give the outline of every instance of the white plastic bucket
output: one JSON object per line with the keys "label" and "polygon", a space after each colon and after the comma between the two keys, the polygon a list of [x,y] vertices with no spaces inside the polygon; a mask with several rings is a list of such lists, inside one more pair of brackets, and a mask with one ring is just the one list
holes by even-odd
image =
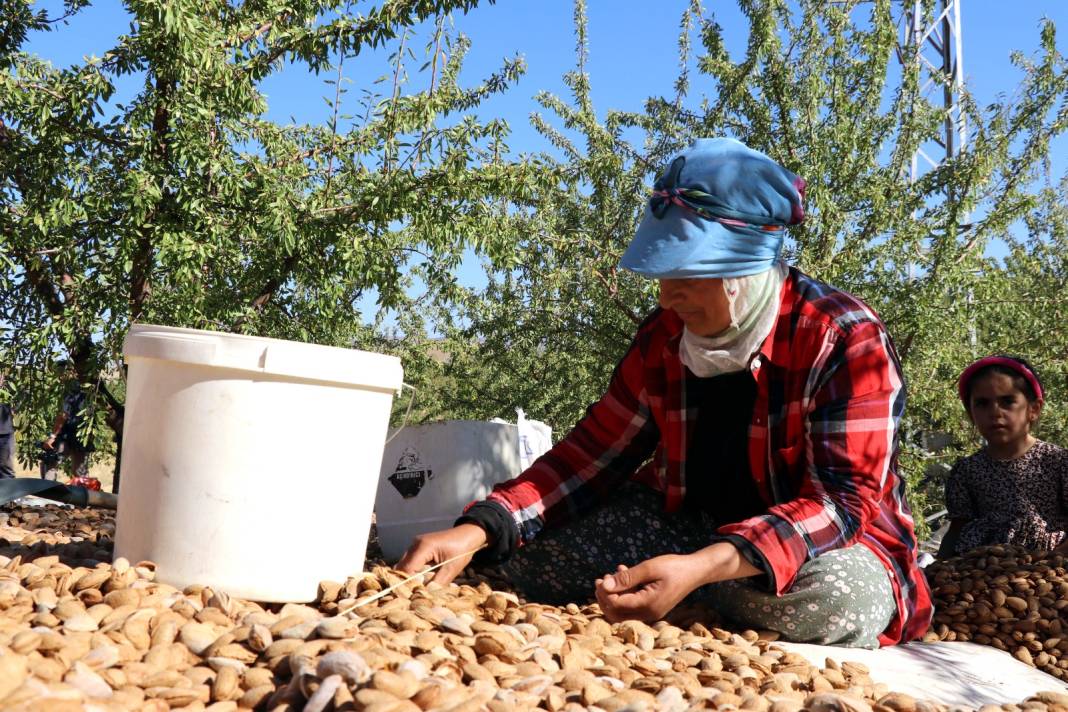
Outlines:
{"label": "white plastic bucket", "polygon": [[512,424],[476,421],[448,421],[416,426],[408,426],[397,432],[385,447],[375,506],[378,540],[387,562],[399,559],[417,534],[450,528],[469,502],[484,498],[495,484],[515,477],[521,471],[518,427]]}
{"label": "white plastic bucket", "polygon": [[157,562],[157,580],[180,588],[195,582],[257,601],[313,601],[320,580],[340,581],[362,570],[376,487],[393,395],[402,385],[402,366],[396,357],[353,350],[231,334],[136,324],[125,337],[124,356],[129,365],[115,556]]}

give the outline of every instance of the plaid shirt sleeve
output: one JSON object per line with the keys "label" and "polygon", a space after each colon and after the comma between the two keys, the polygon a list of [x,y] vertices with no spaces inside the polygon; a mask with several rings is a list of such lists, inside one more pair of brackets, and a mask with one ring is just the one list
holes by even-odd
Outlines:
{"label": "plaid shirt sleeve", "polygon": [[719,533],[740,536],[757,548],[769,564],[772,589],[781,594],[790,589],[799,570],[806,561],[828,551],[856,543],[874,519],[881,516],[881,500],[897,479],[893,474],[897,439],[897,424],[904,407],[904,387],[901,372],[885,329],[876,321],[859,321],[846,330],[827,329],[818,362],[809,365],[808,384],[802,401],[789,403],[789,408],[801,408],[804,413],[802,472],[794,499],[770,507],[767,513],[720,528]]}
{"label": "plaid shirt sleeve", "polygon": [[653,328],[649,319],[641,328],[627,353],[616,367],[605,395],[591,406],[573,430],[516,479],[497,485],[487,499],[503,506],[511,515],[517,529],[519,546],[531,540],[544,528],[560,525],[589,510],[605,498],[622,481],[630,477],[640,465],[649,458],[659,441],[660,433],[651,413],[645,383],[645,351],[648,347],[648,331]]}

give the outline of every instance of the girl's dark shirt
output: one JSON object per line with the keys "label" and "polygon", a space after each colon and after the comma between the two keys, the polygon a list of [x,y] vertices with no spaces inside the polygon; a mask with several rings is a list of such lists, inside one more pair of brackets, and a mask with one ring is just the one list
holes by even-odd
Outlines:
{"label": "girl's dark shirt", "polygon": [[995,544],[1011,544],[1033,550],[1051,550],[1063,542],[1068,532],[1068,450],[1038,439],[1026,453],[1014,460],[1003,461],[991,458],[984,449],[957,462],[951,471],[946,486],[945,497],[949,518],[964,521],[957,545],[957,554],[977,547]]}

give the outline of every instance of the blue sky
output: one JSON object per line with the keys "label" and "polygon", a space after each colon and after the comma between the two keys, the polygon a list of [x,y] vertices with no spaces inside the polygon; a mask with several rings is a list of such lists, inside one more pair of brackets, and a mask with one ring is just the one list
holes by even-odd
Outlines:
{"label": "blue sky", "polygon": [[[499,0],[495,5],[485,3],[468,14],[455,16],[456,27],[472,38],[473,46],[465,66],[465,77],[472,82],[496,68],[504,57],[523,54],[529,67],[526,76],[508,94],[485,107],[510,120],[513,130],[513,147],[519,151],[544,148],[526,120],[538,90],[564,91],[561,75],[574,65],[571,0]],[[638,110],[648,95],[667,91],[676,73],[676,44],[679,16],[688,3],[684,0],[662,0],[654,4],[632,0],[589,0],[589,68],[597,107]],[[998,0],[962,0],[964,64],[968,86],[983,104],[1015,89],[1019,76],[1008,60],[1012,50],[1034,53],[1038,43],[1039,22],[1047,16],[1063,31],[1058,43],[1062,51],[1068,50],[1068,3],[1064,0],[1021,0],[1009,3]],[[26,48],[60,66],[79,61],[86,54],[102,54],[128,26],[128,16],[119,0],[97,0],[56,32],[34,34]],[[310,77],[300,68],[289,68],[281,78],[270,79],[266,88],[271,100],[271,114],[277,119],[317,120],[325,116],[323,77]],[[705,9],[724,27],[729,38],[736,29],[734,50],[745,45],[745,25],[733,1],[711,0]],[[37,6],[53,11],[61,5],[55,0],[42,0]],[[380,66],[363,75],[360,60],[349,65],[364,77],[374,75]],[[360,86],[361,75],[356,75],[353,86]]]}
{"label": "blue sky", "polygon": [[[454,18],[456,28],[470,37],[473,44],[465,65],[464,80],[471,85],[498,68],[504,58],[520,54],[527,60],[527,74],[510,91],[487,102],[478,112],[507,118],[512,128],[511,146],[514,152],[533,152],[549,148],[529,124],[528,115],[537,108],[533,96],[543,89],[566,95],[561,76],[574,66],[573,6],[571,0],[500,0]],[[653,3],[631,0],[588,0],[589,48],[588,68],[595,106],[601,114],[607,109],[640,110],[647,95],[669,94],[677,71],[676,47],[679,17],[688,3],[684,0],[663,0]],[[1038,47],[1041,19],[1051,18],[1061,31],[1057,44],[1062,53],[1068,53],[1068,0],[962,0],[963,61],[967,85],[982,106],[1014,92],[1021,76],[1009,61],[1014,49],[1031,56]],[[79,62],[87,54],[102,55],[128,27],[128,16],[119,0],[97,0],[56,32],[35,34],[25,48],[61,66]],[[302,67],[289,67],[263,85],[270,101],[270,116],[277,121],[318,122],[325,120],[328,110],[322,97],[333,91],[324,82],[331,77],[310,75]],[[706,9],[724,29],[732,53],[745,49],[745,26],[735,3],[729,0],[707,0]],[[347,108],[355,103],[357,92],[385,69],[385,58],[380,54],[347,61],[345,74],[352,80]],[[1055,145],[1052,157],[1055,178],[1065,173],[1068,141],[1062,140]],[[479,282],[477,266],[469,262],[462,270],[461,280],[474,285]],[[117,101],[130,96],[138,87],[132,81],[120,89]],[[37,5],[55,12],[61,2],[46,0]],[[418,57],[424,41],[412,43]],[[695,93],[701,90],[700,80],[695,79]]]}

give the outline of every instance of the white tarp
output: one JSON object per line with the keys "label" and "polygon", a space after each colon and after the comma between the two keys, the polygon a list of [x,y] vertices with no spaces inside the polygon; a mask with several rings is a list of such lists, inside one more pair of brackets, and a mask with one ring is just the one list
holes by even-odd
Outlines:
{"label": "white tarp", "polygon": [[1068,686],[1056,678],[1017,660],[1007,653],[992,647],[965,642],[912,643],[873,650],[777,642],[780,647],[804,656],[811,664],[824,668],[827,657],[837,662],[852,661],[868,666],[873,681],[885,683],[892,691],[906,693],[918,699],[925,699],[952,706],[959,706],[975,709],[987,704],[1019,703],[1040,691],[1068,692]]}

